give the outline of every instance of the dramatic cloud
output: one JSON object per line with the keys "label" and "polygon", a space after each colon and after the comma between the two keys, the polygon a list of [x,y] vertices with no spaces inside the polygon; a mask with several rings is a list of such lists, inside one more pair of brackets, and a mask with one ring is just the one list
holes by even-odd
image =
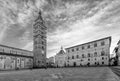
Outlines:
{"label": "dramatic cloud", "polygon": [[46,25],[48,29],[47,38],[47,56],[49,57],[55,55],[59,50],[62,45],[64,48],[75,45],[91,41],[109,36],[112,36],[112,38],[111,53],[116,44],[120,38],[120,32],[119,34],[120,26],[120,0],[0,0],[0,19],[1,17],[0,24],[0,43],[3,44],[17,47],[22,48],[29,50],[33,50],[32,31],[32,24],[34,20],[37,16],[40,8],[42,11],[42,15],[45,21]]}

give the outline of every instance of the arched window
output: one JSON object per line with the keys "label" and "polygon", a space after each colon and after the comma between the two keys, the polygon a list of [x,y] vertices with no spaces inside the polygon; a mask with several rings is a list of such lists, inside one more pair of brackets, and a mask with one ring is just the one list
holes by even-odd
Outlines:
{"label": "arched window", "polygon": [[104,64],[104,62],[101,63]]}

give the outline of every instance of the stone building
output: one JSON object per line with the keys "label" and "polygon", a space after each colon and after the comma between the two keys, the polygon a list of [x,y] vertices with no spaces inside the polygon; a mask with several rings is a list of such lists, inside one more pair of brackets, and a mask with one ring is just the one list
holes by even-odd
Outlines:
{"label": "stone building", "polygon": [[120,65],[120,40],[119,40],[116,47],[115,47],[113,51],[115,54],[115,58],[116,64],[114,65]]}
{"label": "stone building", "polygon": [[66,54],[62,47],[61,46],[61,50],[55,55],[55,66],[58,67],[62,67],[66,66]]}
{"label": "stone building", "polygon": [[53,56],[48,58],[47,59],[47,66],[50,67],[54,67],[55,65],[55,57]]}
{"label": "stone building", "polygon": [[0,70],[10,70],[14,69],[12,70],[17,69],[26,69],[24,68],[28,69],[26,68],[32,68],[33,66],[33,52],[31,51],[29,51],[21,49],[8,46],[2,45],[0,45]]}
{"label": "stone building", "polygon": [[118,65],[120,65],[120,39],[117,44],[118,46],[117,54],[118,58]]}
{"label": "stone building", "polygon": [[90,66],[105,65],[109,65],[110,50],[111,42],[111,37],[107,37],[105,38],[104,38],[97,40],[82,44],[66,48],[67,62],[67,66]]}
{"label": "stone building", "polygon": [[33,41],[34,41],[33,45],[34,49],[33,47],[34,59],[34,67],[37,67],[35,68],[40,67],[45,67],[46,65],[46,29],[47,29],[45,25],[45,23],[41,15],[41,12],[39,12],[39,14],[37,18],[34,22],[33,27]]}

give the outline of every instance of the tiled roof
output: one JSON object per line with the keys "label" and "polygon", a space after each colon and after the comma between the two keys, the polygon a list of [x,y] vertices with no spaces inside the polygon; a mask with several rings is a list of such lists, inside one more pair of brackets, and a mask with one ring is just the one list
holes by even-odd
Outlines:
{"label": "tiled roof", "polygon": [[107,37],[96,40],[85,43],[77,45],[70,47],[64,49],[69,49],[75,47],[80,46],[91,43],[96,42],[101,40],[108,39],[110,40],[110,45],[111,43],[111,36]]}

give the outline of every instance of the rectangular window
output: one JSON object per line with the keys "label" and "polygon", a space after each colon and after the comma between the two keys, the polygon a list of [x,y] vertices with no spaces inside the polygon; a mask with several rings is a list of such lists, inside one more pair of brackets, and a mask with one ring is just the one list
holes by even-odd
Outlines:
{"label": "rectangular window", "polygon": [[90,53],[88,53],[88,57],[90,57]]}
{"label": "rectangular window", "polygon": [[82,51],[84,48],[84,46],[82,46]]}
{"label": "rectangular window", "polygon": [[97,47],[97,43],[94,43],[94,47]]}
{"label": "rectangular window", "polygon": [[90,47],[90,45],[88,45],[88,50]]}
{"label": "rectangular window", "polygon": [[76,48],[76,51],[79,51],[79,48]]}
{"label": "rectangular window", "polygon": [[97,57],[97,52],[94,52],[94,57]]}
{"label": "rectangular window", "polygon": [[101,43],[101,46],[104,46],[105,44],[105,42],[103,40]]}
{"label": "rectangular window", "polygon": [[69,54],[69,49],[68,52]]}
{"label": "rectangular window", "polygon": [[79,55],[77,55],[76,58],[79,58]]}
{"label": "rectangular window", "polygon": [[72,52],[74,52],[74,49],[72,49]]}
{"label": "rectangular window", "polygon": [[104,57],[102,57],[102,60],[104,60]]}
{"label": "rectangular window", "polygon": [[105,52],[103,50],[101,53],[101,56],[104,56],[105,54]]}
{"label": "rectangular window", "polygon": [[44,42],[42,40],[42,45],[44,45]]}
{"label": "rectangular window", "polygon": [[72,56],[72,59],[74,59],[74,56]]}
{"label": "rectangular window", "polygon": [[86,57],[84,55],[84,54],[82,54],[82,58]]}

